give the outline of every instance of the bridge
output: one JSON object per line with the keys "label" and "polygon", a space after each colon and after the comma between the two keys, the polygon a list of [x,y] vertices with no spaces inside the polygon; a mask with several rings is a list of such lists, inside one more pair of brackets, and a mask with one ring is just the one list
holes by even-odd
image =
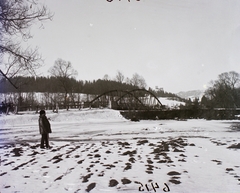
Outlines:
{"label": "bridge", "polygon": [[122,90],[113,90],[105,92],[99,95],[89,102],[90,107],[97,108],[101,107],[104,108],[106,107],[117,110],[159,110],[163,108],[163,106],[159,99],[151,92],[144,89],[135,89],[130,91]]}

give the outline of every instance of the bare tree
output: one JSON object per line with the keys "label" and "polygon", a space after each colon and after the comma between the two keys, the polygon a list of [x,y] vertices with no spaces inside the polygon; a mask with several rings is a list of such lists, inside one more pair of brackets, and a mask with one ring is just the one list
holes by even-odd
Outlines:
{"label": "bare tree", "polygon": [[234,107],[239,107],[240,105],[240,88],[238,87],[240,82],[240,74],[234,71],[229,71],[231,72],[226,72],[221,74],[218,76],[218,80],[212,81],[211,82],[212,86],[207,89],[205,93],[206,96],[211,100],[212,104],[212,106],[217,107],[230,108]]}
{"label": "bare tree", "polygon": [[103,78],[103,80],[110,80],[110,76],[107,74],[105,74]]}
{"label": "bare tree", "polygon": [[74,69],[73,68],[71,62],[63,60],[64,59],[57,59],[54,64],[54,66],[49,69],[49,72],[52,76],[57,77],[71,78],[75,78],[78,74],[78,72]]}
{"label": "bare tree", "polygon": [[125,77],[124,76],[122,72],[118,71],[117,70],[116,81],[122,83],[123,83]]}
{"label": "bare tree", "polygon": [[221,84],[225,84],[223,85],[228,86],[232,89],[236,88],[236,85],[237,87],[240,83],[240,74],[234,71],[229,71],[231,72],[226,72],[219,75],[219,83]]}
{"label": "bare tree", "polygon": [[30,29],[34,23],[40,22],[41,26],[43,25],[43,21],[47,20],[52,19],[53,15],[48,11],[47,7],[38,3],[34,0],[0,0],[0,52],[1,68],[8,77],[12,77],[16,75],[20,75],[27,74],[35,75],[37,70],[42,64],[42,60],[37,48],[33,49],[29,47],[27,48],[23,48],[22,43],[24,41],[28,41],[32,37]]}
{"label": "bare tree", "polygon": [[134,75],[133,73],[133,76],[131,80],[131,84],[140,88],[146,88],[147,85],[146,84],[145,79],[141,76],[139,74],[135,73]]}
{"label": "bare tree", "polygon": [[130,86],[131,82],[130,78],[126,77],[125,81],[127,85],[128,83]]}
{"label": "bare tree", "polygon": [[68,62],[62,59],[57,59],[55,62],[54,66],[49,69],[49,73],[53,76],[57,78],[60,84],[60,86],[63,90],[65,94],[64,97],[64,103],[66,107],[68,99],[68,94],[73,94],[73,86],[71,83],[71,78],[75,78],[78,74],[78,72],[74,69],[69,61]]}

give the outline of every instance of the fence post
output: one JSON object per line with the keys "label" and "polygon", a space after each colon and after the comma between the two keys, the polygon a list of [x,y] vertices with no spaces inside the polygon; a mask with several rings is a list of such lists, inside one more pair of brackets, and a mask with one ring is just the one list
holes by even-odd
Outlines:
{"label": "fence post", "polygon": [[7,116],[9,113],[9,105],[7,105],[6,114]]}
{"label": "fence post", "polygon": [[58,113],[58,108],[59,110],[58,104],[57,102],[56,105],[56,113]]}
{"label": "fence post", "polygon": [[16,104],[14,112],[16,115],[18,112],[18,106]]}

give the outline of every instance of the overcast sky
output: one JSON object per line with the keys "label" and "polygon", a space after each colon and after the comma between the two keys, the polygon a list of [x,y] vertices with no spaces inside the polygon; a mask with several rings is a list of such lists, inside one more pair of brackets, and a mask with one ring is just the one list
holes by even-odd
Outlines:
{"label": "overcast sky", "polygon": [[46,72],[58,58],[71,62],[73,66],[78,72],[77,79],[84,80],[102,79],[106,73],[113,79],[116,75],[117,71],[121,71],[125,76],[131,78],[135,72],[144,77],[148,86],[154,88],[158,86],[166,91],[176,93],[180,91],[203,89],[207,86],[211,80],[216,80],[219,74],[233,70],[240,73],[240,0],[234,0],[130,0],[114,0],[110,3],[106,0],[41,0],[54,14],[53,21],[44,22],[44,28],[34,27],[31,32],[35,37],[28,43],[33,47],[37,46],[44,59],[45,66],[41,69],[44,75],[50,75]]}

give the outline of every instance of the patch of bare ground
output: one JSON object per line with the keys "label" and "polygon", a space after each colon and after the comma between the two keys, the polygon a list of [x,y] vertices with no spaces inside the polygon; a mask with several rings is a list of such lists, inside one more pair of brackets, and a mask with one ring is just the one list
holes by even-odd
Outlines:
{"label": "patch of bare ground", "polygon": [[240,149],[240,143],[236,144],[234,144],[228,147],[228,148],[239,149]]}
{"label": "patch of bare ground", "polygon": [[118,181],[114,179],[111,179],[109,182],[109,187],[113,187],[117,185],[118,185]]}

